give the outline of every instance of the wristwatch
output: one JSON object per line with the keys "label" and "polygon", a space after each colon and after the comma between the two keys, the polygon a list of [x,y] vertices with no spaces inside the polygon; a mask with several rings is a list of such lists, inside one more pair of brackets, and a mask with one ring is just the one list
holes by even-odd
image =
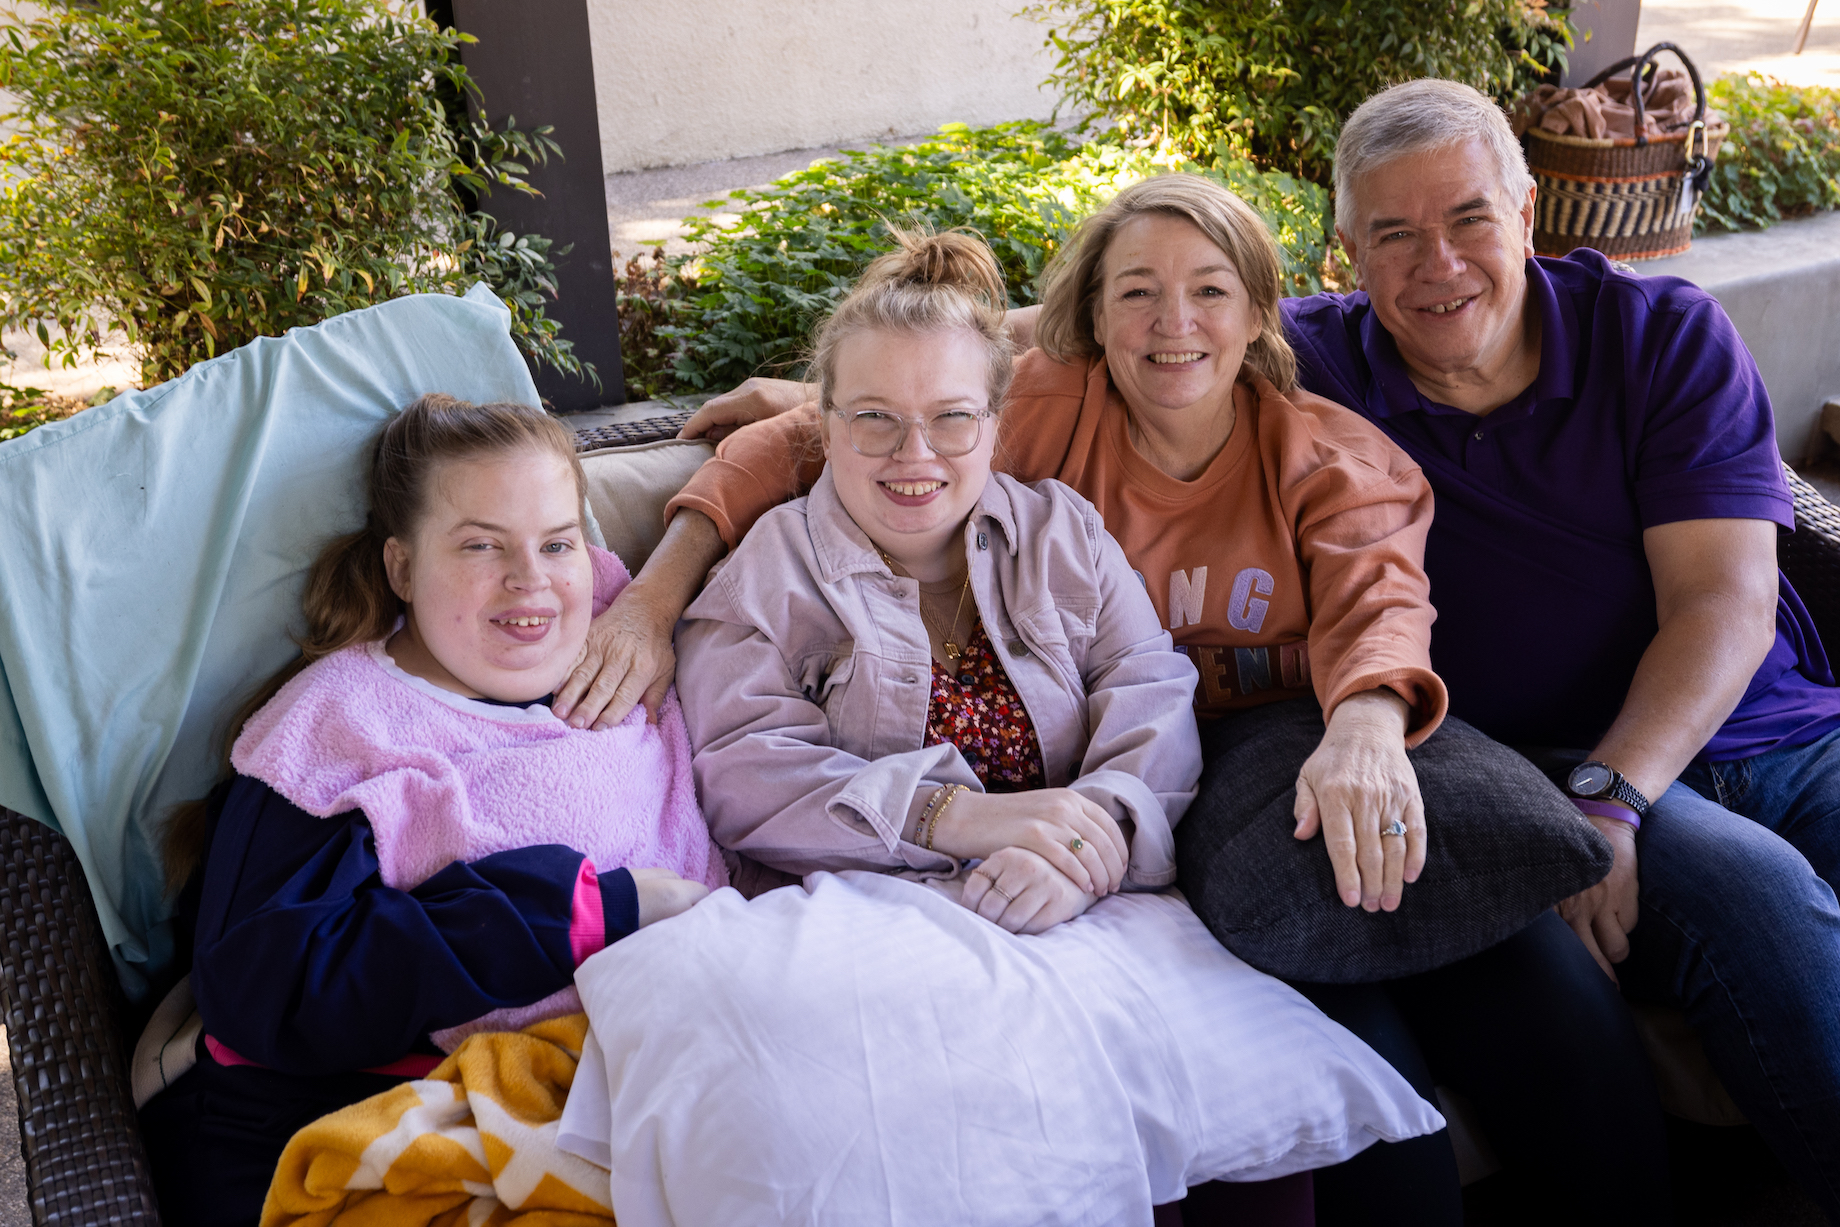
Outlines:
{"label": "wristwatch", "polygon": [[1599,761],[1586,761],[1572,770],[1566,784],[1567,792],[1575,798],[1612,801],[1622,804],[1632,809],[1638,818],[1645,816],[1652,803],[1611,766]]}

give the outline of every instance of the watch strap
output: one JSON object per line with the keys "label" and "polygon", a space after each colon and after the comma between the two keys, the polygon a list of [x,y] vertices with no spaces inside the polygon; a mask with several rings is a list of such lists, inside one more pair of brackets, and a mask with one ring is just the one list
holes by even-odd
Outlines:
{"label": "watch strap", "polygon": [[1613,772],[1611,787],[1603,796],[1629,807],[1639,817],[1645,817],[1652,803],[1619,773]]}

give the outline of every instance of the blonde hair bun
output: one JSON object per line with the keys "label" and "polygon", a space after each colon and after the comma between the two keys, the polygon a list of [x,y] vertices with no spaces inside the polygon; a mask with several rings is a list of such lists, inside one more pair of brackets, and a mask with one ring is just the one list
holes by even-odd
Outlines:
{"label": "blonde hair bun", "polygon": [[925,230],[907,230],[889,224],[888,231],[897,248],[877,258],[865,270],[854,292],[861,293],[885,284],[933,287],[957,290],[1001,311],[1008,305],[1005,278],[992,251],[980,237],[961,228],[934,234]]}
{"label": "blonde hair bun", "polygon": [[966,329],[979,335],[986,344],[989,404],[999,408],[1011,379],[1013,350],[1006,328],[1007,293],[1002,269],[987,244],[973,232],[961,229],[938,233],[887,226],[896,248],[871,261],[858,281],[816,332],[808,376],[820,384],[822,406],[831,408],[837,352],[843,341],[863,331],[921,334]]}

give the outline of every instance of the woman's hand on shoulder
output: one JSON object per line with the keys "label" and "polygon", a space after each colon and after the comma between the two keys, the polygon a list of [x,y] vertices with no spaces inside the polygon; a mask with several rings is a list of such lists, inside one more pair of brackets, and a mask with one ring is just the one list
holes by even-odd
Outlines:
{"label": "woman's hand on shoulder", "polygon": [[685,879],[669,869],[647,868],[629,870],[634,880],[638,901],[639,923],[642,928],[685,912],[711,893],[704,884]]}
{"label": "woman's hand on shoulder", "polygon": [[939,817],[932,846],[963,859],[989,859],[1003,848],[1020,848],[1033,854],[1059,872],[1081,890],[1099,898],[1122,887],[1129,858],[1129,844],[1115,819],[1102,807],[1071,789],[1053,788],[992,795],[968,790],[959,794]]}
{"label": "woman's hand on shoulder", "polygon": [[592,620],[588,636],[575,665],[552,702],[552,712],[575,728],[609,729],[622,722],[641,701],[654,724],[675,673],[676,658],[672,638],[678,611],[657,610],[637,584],[629,584],[606,610]]}
{"label": "woman's hand on shoulder", "polygon": [[[1411,711],[1405,700],[1390,690],[1380,689],[1351,696],[1336,707],[1320,745],[1302,767],[1297,784],[1295,838],[1307,841],[1320,830],[1335,871],[1337,890],[1346,905],[1391,912],[1399,906],[1405,885],[1416,881],[1425,863],[1427,840],[1423,806],[1415,771],[1406,753],[1404,736]],[[1380,834],[1396,821],[1404,824],[1404,836]]]}
{"label": "woman's hand on shoulder", "polygon": [[792,381],[751,377],[735,388],[712,398],[700,407],[681,430],[679,437],[687,439],[706,437],[712,442],[718,442],[739,427],[792,410],[816,398],[816,387]]}
{"label": "woman's hand on shoulder", "polygon": [[1013,845],[996,851],[968,875],[961,899],[966,907],[1012,933],[1036,935],[1085,912],[1098,897],[1079,888],[1068,877],[1034,852]]}

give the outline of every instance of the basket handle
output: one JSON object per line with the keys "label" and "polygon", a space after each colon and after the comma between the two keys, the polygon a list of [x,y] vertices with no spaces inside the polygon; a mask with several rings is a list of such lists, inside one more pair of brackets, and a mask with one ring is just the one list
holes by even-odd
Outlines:
{"label": "basket handle", "polygon": [[[1695,90],[1696,110],[1692,124],[1698,128],[1698,134],[1690,133],[1689,141],[1697,134],[1703,142],[1704,121],[1707,108],[1707,94],[1696,66],[1681,48],[1670,42],[1663,41],[1655,44],[1638,56],[1627,57],[1601,71],[1581,88],[1593,88],[1626,68],[1631,68],[1631,102],[1634,112],[1634,134],[1637,147],[1645,147],[1648,143],[1646,132],[1644,100],[1641,87],[1641,78],[1648,71],[1655,56],[1662,51],[1672,51],[1687,70]],[[1690,160],[1694,153],[1689,149],[1686,153]]]}

